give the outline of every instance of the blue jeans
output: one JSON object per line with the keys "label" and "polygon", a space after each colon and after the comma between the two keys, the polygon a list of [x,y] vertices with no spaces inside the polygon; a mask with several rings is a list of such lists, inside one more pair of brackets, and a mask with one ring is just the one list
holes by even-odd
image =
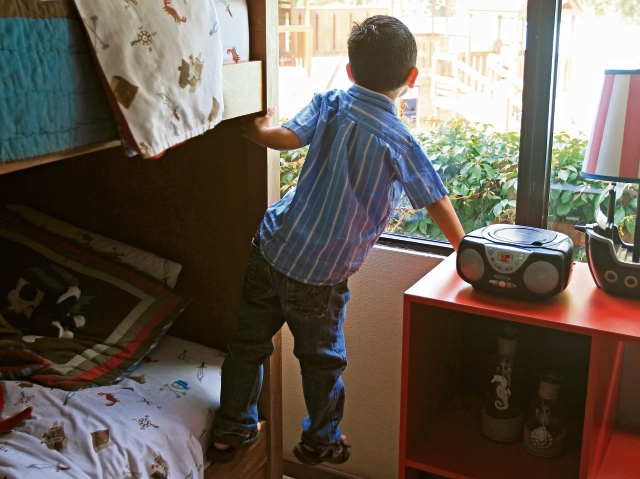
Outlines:
{"label": "blue jeans", "polygon": [[303,434],[321,443],[329,444],[339,442],[341,437],[339,426],[343,414],[345,394],[341,376],[347,364],[344,336],[342,328],[350,295],[346,280],[333,286],[317,286],[301,283],[277,271],[262,256],[254,238],[247,266],[243,275],[238,329],[222,367],[221,394],[221,405],[214,422],[214,430],[217,435],[231,434],[246,435],[258,422],[257,400],[262,386],[263,364],[274,350],[272,338],[286,322],[294,338],[294,354],[300,362],[303,392],[308,414],[302,423]]}

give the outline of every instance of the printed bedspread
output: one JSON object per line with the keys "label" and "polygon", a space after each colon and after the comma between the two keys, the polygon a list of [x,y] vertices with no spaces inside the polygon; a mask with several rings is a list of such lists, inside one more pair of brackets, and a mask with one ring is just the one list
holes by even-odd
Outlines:
{"label": "printed bedspread", "polygon": [[159,1],[111,1],[75,0],[76,6],[84,23],[108,90],[108,94],[128,143],[144,157],[154,157],[168,149],[212,128],[221,121],[223,109],[222,86],[222,45],[216,9],[212,0],[202,0],[195,2]]}
{"label": "printed bedspread", "polygon": [[0,435],[0,477],[8,479],[40,479],[56,477],[77,479],[102,478],[118,478],[129,479],[147,477],[154,479],[176,478],[194,479],[203,477],[203,457],[201,445],[178,416],[162,403],[144,395],[125,384],[71,392],[43,387],[27,381],[0,381],[0,387],[4,388],[5,403],[2,418],[19,413],[28,406],[33,407],[32,417],[11,432]]}

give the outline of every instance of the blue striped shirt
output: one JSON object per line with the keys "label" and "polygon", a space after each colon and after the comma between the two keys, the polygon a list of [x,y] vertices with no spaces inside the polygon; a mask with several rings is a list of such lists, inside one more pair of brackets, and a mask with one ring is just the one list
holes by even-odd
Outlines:
{"label": "blue striped shirt", "polygon": [[292,119],[282,125],[296,133],[302,144],[310,146],[297,186],[268,208],[260,227],[261,250],[264,257],[280,272],[300,282],[317,285],[337,284],[359,270],[369,251],[383,232],[400,198],[403,187],[414,208],[423,208],[445,196],[448,192],[415,138],[398,117],[395,103],[384,95],[353,85],[347,92],[336,90],[315,94],[313,100]]}

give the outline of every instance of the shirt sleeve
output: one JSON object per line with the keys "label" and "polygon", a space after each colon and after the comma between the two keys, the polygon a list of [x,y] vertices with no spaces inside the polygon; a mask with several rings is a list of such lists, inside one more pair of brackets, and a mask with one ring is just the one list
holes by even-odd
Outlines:
{"label": "shirt sleeve", "polygon": [[395,174],[398,180],[402,185],[408,198],[415,209],[420,209],[430,205],[445,196],[449,193],[430,161],[419,145],[416,143],[401,155],[399,155],[394,163]]}
{"label": "shirt sleeve", "polygon": [[300,139],[302,146],[308,145],[311,141],[314,135],[320,116],[322,101],[322,96],[319,94],[314,94],[312,101],[296,114],[295,117],[281,124],[281,126],[293,131]]}

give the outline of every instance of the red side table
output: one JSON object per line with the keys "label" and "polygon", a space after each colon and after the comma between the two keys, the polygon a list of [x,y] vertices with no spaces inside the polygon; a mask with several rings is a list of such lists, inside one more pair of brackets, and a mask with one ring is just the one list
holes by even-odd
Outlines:
{"label": "red side table", "polygon": [[[616,424],[617,409],[624,342],[640,343],[640,301],[610,296],[597,288],[585,263],[575,263],[572,279],[566,291],[543,302],[531,303],[477,291],[458,277],[454,254],[446,259],[407,291],[404,298],[403,350],[399,479],[418,479],[429,477],[428,472],[454,479],[640,479],[640,431]],[[481,435],[479,402],[483,394],[487,355],[495,350],[495,338],[508,324],[518,329],[520,339],[517,359],[525,369],[531,394],[537,386],[536,374],[548,367],[560,368],[566,378],[561,393],[569,421],[569,448],[560,458],[546,459],[530,455],[519,442],[504,445],[493,442]]]}

